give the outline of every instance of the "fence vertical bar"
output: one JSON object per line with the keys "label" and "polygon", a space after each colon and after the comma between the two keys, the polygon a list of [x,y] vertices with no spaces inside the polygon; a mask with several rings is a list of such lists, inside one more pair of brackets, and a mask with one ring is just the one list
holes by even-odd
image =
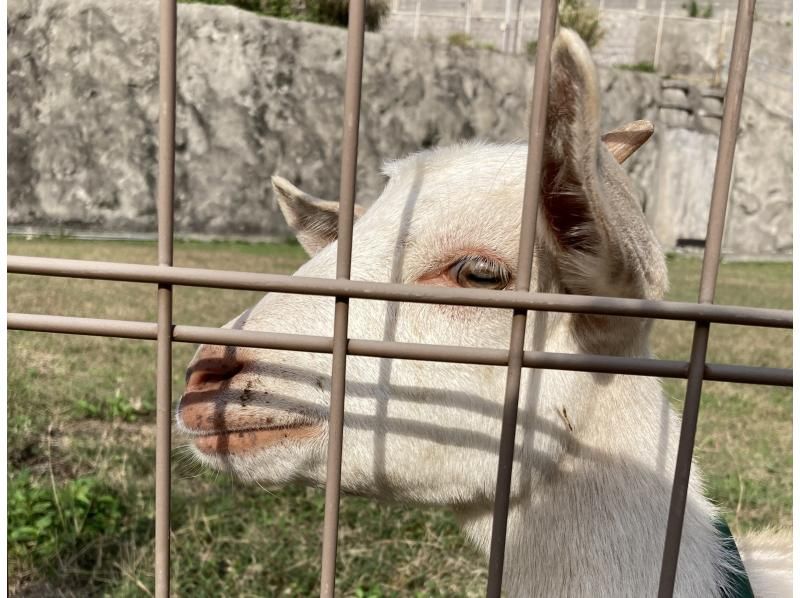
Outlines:
{"label": "fence vertical bar", "polygon": [[[356,182],[365,23],[365,0],[350,0],[349,6],[345,84],[343,137],[340,182],[336,279],[349,279],[351,270],[352,236]],[[337,296],[335,306],[328,441],[325,499],[325,510],[320,594],[322,598],[332,598],[334,594],[341,472],[349,302],[349,296]]]}
{"label": "fence vertical bar", "polygon": [[510,39],[511,41],[510,33],[511,11],[511,4],[512,0],[505,0],[504,9],[504,18],[502,28],[503,35],[502,50],[505,54],[510,52]]}
{"label": "fence vertical bar", "polygon": [[[170,467],[172,410],[171,406],[172,284],[159,284],[157,292],[157,312],[156,435],[156,478],[155,553],[155,597],[168,598],[170,585],[170,494],[171,474]],[[158,160],[159,168],[157,210],[158,232],[158,264],[169,266],[173,265],[173,215],[175,139],[176,75],[176,27],[177,15],[176,0],[160,0],[160,19],[159,112],[159,141]]]}
{"label": "fence vertical bar", "polygon": [[515,21],[513,41],[511,48],[511,53],[519,53],[520,49],[522,22],[522,15],[523,9],[522,4],[522,0],[517,0]]}
{"label": "fence vertical bar", "polygon": [[727,26],[729,14],[729,10],[726,8],[723,12],[722,18],[720,22],[720,29],[717,52],[717,62],[712,83],[715,87],[719,85],[724,67],[725,55],[725,39],[727,31]]}
{"label": "fence vertical bar", "polygon": [[[558,7],[557,0],[542,0],[540,12],[537,55],[535,67],[529,140],[518,263],[517,289],[529,291],[539,202],[549,88],[551,48],[554,40]],[[494,507],[487,590],[487,597],[499,598],[501,593],[515,436],[527,315],[527,310],[515,309],[513,315],[500,443],[497,481]]]}
{"label": "fence vertical bar", "polygon": [[666,0],[662,0],[661,3],[658,22],[653,63],[653,68],[657,71],[659,64],[665,16],[666,4]]}
{"label": "fence vertical bar", "polygon": [[[755,0],[739,0],[733,44],[713,186],[699,294],[699,303],[713,303],[719,266],[727,204],[748,61],[753,24]],[[699,321],[695,326],[674,480],[672,489],[658,594],[659,598],[668,598],[673,595],[693,452],[710,326],[709,322]]]}

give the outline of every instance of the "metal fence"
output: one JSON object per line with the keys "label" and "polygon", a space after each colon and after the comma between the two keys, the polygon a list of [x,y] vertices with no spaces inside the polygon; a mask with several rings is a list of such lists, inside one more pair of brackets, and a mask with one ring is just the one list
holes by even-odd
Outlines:
{"label": "metal fence", "polygon": [[[667,40],[688,30],[705,32],[694,38],[695,52],[713,71],[713,77],[708,77],[710,85],[718,86],[723,69],[728,65],[728,50],[735,11],[734,2],[699,2],[701,9],[711,9],[711,17],[688,17],[685,0],[598,0],[589,4],[596,7],[603,35],[591,52],[599,65],[610,66],[650,63],[657,72],[663,71],[664,44],[671,45]],[[474,42],[505,53],[526,54],[529,43],[534,42],[541,0],[395,0],[382,30],[394,35],[410,37],[414,39],[431,38],[443,40],[464,34],[461,43]],[[791,22],[791,2],[759,0],[760,20],[774,24]],[[784,64],[761,58],[758,71],[767,71],[757,78],[764,80],[764,74],[779,76],[788,72]],[[792,88],[790,82],[780,86],[788,90]],[[646,42],[639,41],[640,36],[647,38]]]}
{"label": "metal fence", "polygon": [[[348,31],[336,280],[173,267],[173,212],[176,85],[176,0],[160,0],[160,99],[158,214],[158,266],[8,256],[7,272],[157,284],[158,323],[8,313],[9,329],[157,340],[157,393],[155,569],[156,597],[169,596],[171,389],[171,350],[173,342],[205,343],[333,354],[321,585],[321,597],[334,596],[346,365],[348,355],[508,366],[489,566],[488,596],[500,596],[520,381],[522,367],[682,378],[688,380],[659,586],[659,597],[672,596],[678,558],[700,397],[704,380],[711,380],[792,386],[792,370],[786,369],[712,364],[705,362],[711,323],[793,328],[791,311],[713,305],[729,186],[753,22],[754,0],[740,0],[714,182],[698,304],[529,292],[539,196],[550,66],[550,51],[556,31],[557,0],[543,0],[539,23],[539,48],[535,73],[519,255],[517,291],[436,288],[386,283],[349,281],[350,271],[364,36],[364,0],[351,0]],[[689,362],[607,356],[523,351],[528,310],[670,319],[696,322]],[[514,311],[508,350],[348,339],[348,300],[353,298],[506,308]],[[273,334],[172,324],[172,289],[177,285],[335,296],[335,317],[333,337]]]}

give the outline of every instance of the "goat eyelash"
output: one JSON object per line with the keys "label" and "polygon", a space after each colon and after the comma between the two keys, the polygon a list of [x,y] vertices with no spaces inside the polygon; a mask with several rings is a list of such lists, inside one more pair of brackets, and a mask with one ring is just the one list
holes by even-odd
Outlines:
{"label": "goat eyelash", "polygon": [[481,288],[504,289],[508,287],[512,278],[511,272],[503,263],[485,256],[475,254],[463,256],[455,261],[448,269],[448,274],[459,286],[466,287]]}

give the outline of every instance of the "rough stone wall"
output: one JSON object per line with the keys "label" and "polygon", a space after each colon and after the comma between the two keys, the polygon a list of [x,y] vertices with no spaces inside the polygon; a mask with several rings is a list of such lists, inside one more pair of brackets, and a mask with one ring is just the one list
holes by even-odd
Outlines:
{"label": "rough stone wall", "polygon": [[[155,5],[106,0],[12,0],[9,7],[8,220],[10,227],[125,234],[154,232],[157,167],[157,17]],[[186,235],[263,238],[287,236],[287,230],[273,198],[268,177],[279,173],[318,196],[335,198],[338,187],[342,108],[345,32],[338,29],[257,17],[230,7],[179,4],[176,187],[176,233]],[[475,137],[499,142],[525,139],[526,109],[533,69],[523,58],[426,42],[416,43],[367,33],[359,156],[358,201],[368,205],[384,187],[380,164],[425,147]],[[627,165],[642,194],[647,213],[666,248],[703,234],[721,105],[719,95],[688,84],[673,85],[655,76],[601,68],[604,129],[641,117],[656,121],[656,135]],[[791,111],[784,107],[787,97],[755,85],[745,100],[726,244],[727,252],[759,255],[791,251]]]}
{"label": "rough stone wall", "polygon": [[[154,229],[155,215],[158,97],[156,4],[100,0],[13,0],[9,7],[9,223],[68,226],[113,231],[146,231]],[[341,135],[345,32],[341,29],[263,18],[229,7],[179,4],[176,185],[176,232],[216,235],[282,235],[287,232],[272,196],[269,176],[280,173],[312,193],[330,197],[337,194]],[[433,45],[412,46],[367,33],[359,159],[359,201],[366,202],[378,195],[384,183],[380,170],[382,162],[433,145],[474,137],[502,140],[523,138],[525,105],[531,74],[526,62],[496,53],[442,49]]]}
{"label": "rough stone wall", "polygon": [[733,252],[750,255],[790,254],[792,250],[793,171],[792,152],[793,140],[792,133],[791,92],[753,77],[747,87],[757,89],[758,93],[746,92],[742,109],[742,125],[739,132],[733,175],[732,192],[727,220],[725,244]]}

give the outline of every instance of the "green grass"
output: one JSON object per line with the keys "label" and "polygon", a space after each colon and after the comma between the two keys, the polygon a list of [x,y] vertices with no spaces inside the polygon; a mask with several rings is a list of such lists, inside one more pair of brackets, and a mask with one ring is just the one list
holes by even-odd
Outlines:
{"label": "green grass", "polygon": [[[792,390],[761,386],[708,382],[704,384],[695,454],[708,479],[707,493],[726,509],[732,529],[740,531],[769,524],[790,526],[792,509]],[[715,301],[718,303],[791,309],[792,263],[722,263]],[[716,325],[711,328],[708,359],[712,362],[779,367],[792,367],[791,331]],[[653,335],[653,349],[658,357],[669,359],[687,359],[690,351],[693,327],[690,323],[658,322]],[[673,300],[696,301],[700,268],[699,260],[672,258],[669,263],[672,290],[668,296]],[[685,381],[665,381],[665,389],[679,408],[685,392]]]}
{"label": "green grass", "polygon": [[[23,589],[31,595],[101,595],[114,597],[147,595],[153,584],[154,344],[146,341],[10,332],[8,342],[9,588],[13,594]],[[323,497],[319,490],[297,488],[271,493],[192,466],[176,438],[173,472],[172,573],[174,596],[302,596],[317,593]],[[387,506],[348,496],[342,498],[337,588],[346,596],[430,596],[481,595],[485,587],[485,565],[462,538],[451,515],[445,511]],[[709,480],[709,494],[726,509],[736,531],[766,524],[791,525],[791,392],[767,387],[706,383],[696,452]],[[8,280],[9,310],[135,320],[155,319],[155,290],[151,285],[14,276]],[[306,258],[299,246],[234,243],[175,243],[175,263],[182,266],[272,272],[292,272]],[[791,264],[723,264],[717,302],[786,308],[791,306]],[[789,332],[714,325],[710,344],[711,361],[790,367],[792,338]],[[11,240],[8,253],[155,264],[156,246],[143,242],[91,242],[68,240]],[[216,327],[261,297],[261,293],[178,287],[175,291],[175,322]],[[692,324],[659,321],[654,332],[654,350],[660,358],[686,359],[691,341]],[[695,300],[700,261],[688,258],[671,258],[672,299]],[[183,366],[190,359],[195,347],[176,343],[173,349],[175,397],[182,390]],[[685,383],[668,380],[664,385],[679,407]]]}
{"label": "green grass", "polygon": [[632,71],[650,73],[655,73],[656,71],[655,67],[653,63],[648,61],[637,62],[639,63],[629,64],[619,64],[614,67],[618,69]]}

